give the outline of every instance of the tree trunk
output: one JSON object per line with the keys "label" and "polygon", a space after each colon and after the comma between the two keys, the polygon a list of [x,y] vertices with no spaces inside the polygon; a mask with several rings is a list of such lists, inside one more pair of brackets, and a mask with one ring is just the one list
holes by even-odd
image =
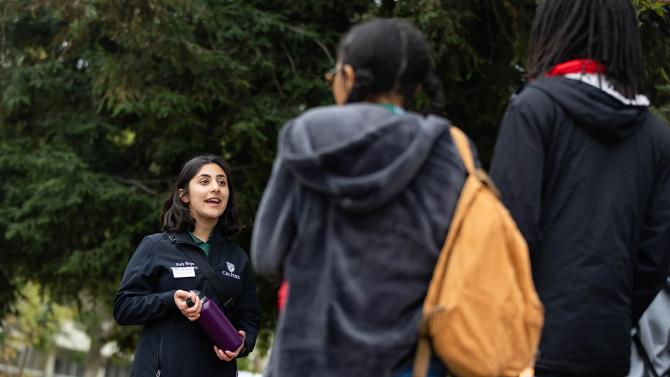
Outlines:
{"label": "tree trunk", "polygon": [[[30,349],[29,347],[25,347],[23,351],[23,355],[22,355],[17,377],[22,377],[25,366],[27,362],[28,356]],[[32,337],[32,333],[30,337],[31,339]]]}
{"label": "tree trunk", "polygon": [[98,371],[102,363],[102,358],[101,351],[102,345],[100,341],[94,335],[91,339],[91,344],[86,360],[84,375],[84,377],[97,377]]}

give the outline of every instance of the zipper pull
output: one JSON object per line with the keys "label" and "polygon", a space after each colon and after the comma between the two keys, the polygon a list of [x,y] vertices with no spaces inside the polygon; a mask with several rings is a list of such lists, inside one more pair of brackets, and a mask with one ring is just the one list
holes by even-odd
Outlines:
{"label": "zipper pull", "polygon": [[160,377],[161,373],[161,370],[159,369],[156,374],[155,377]]}

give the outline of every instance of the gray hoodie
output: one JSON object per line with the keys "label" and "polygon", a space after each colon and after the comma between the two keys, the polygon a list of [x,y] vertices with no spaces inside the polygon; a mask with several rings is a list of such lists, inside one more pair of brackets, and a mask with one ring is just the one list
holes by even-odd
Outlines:
{"label": "gray hoodie", "polygon": [[290,283],[285,311],[281,314],[268,372],[273,376],[386,376],[411,363],[423,299],[450,222],[466,173],[449,133],[449,122],[442,118],[409,113],[395,114],[382,106],[370,104],[354,104],[341,107],[332,106],[314,109],[287,123],[280,134],[278,155],[255,220],[252,242],[252,263],[258,274],[281,277]]}

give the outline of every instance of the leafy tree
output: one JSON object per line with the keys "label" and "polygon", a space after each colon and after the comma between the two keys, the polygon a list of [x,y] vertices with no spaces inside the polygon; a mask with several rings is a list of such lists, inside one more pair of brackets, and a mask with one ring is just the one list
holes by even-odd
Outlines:
{"label": "leafy tree", "polygon": [[[144,235],[159,231],[158,217],[162,201],[183,162],[197,153],[221,153],[232,165],[245,230],[235,239],[247,249],[253,216],[275,154],[277,131],[285,121],[308,108],[332,102],[328,87],[321,81],[322,73],[334,66],[334,49],[341,34],[357,21],[376,16],[406,17],[426,33],[434,49],[434,68],[445,84],[448,106],[444,114],[473,136],[486,163],[490,158],[499,123],[512,92],[523,79],[528,37],[536,1],[532,0],[353,0],[349,1],[223,0],[7,0],[0,2],[0,263],[0,313],[7,313],[20,285],[35,279],[58,300],[76,303],[92,313],[109,312],[113,295],[131,253]],[[670,59],[667,37],[670,18],[667,1],[636,0],[642,24],[650,81],[649,93],[661,114],[670,115],[670,81],[665,63]],[[258,279],[266,340],[276,318],[275,301],[276,283]],[[114,326],[109,332],[94,330],[105,324],[82,317],[81,321],[100,342],[116,337],[123,346],[134,347],[134,332]]]}
{"label": "leafy tree", "polygon": [[665,118],[666,122],[670,123],[670,73],[667,62],[670,57],[670,44],[666,41],[670,40],[670,3],[666,1],[646,0],[636,0],[635,2],[638,7],[641,26],[643,44],[646,60],[647,80],[650,84],[647,88],[658,113]]}
{"label": "leafy tree", "polygon": [[[2,323],[2,338],[0,342],[0,363],[11,365],[13,360],[19,356],[21,349],[30,348],[36,348],[49,351],[54,345],[54,337],[57,333],[59,322],[71,318],[72,314],[70,310],[58,305],[51,305],[49,298],[39,291],[39,287],[34,284],[28,284],[20,291],[23,298],[17,305],[17,313],[3,318]],[[16,376],[22,376],[26,365],[28,353],[24,352],[16,364],[19,369]]]}
{"label": "leafy tree", "polygon": [[526,59],[527,42],[536,1],[532,0],[500,1],[496,0],[467,2],[458,0],[435,1],[427,0],[417,1],[396,1],[393,16],[408,18],[427,35],[433,46],[436,71],[444,83],[447,97],[447,107],[444,115],[466,131],[477,143],[481,159],[487,163],[491,156],[499,122],[506,107],[510,96],[521,83]]}
{"label": "leafy tree", "polygon": [[[142,236],[159,230],[158,217],[161,201],[182,163],[194,154],[207,152],[223,154],[233,165],[243,218],[249,225],[273,159],[277,130],[285,120],[308,108],[326,102],[329,95],[320,75],[333,64],[330,48],[355,12],[368,10],[368,2],[351,2],[345,6],[326,3],[321,7],[290,2],[184,1],[92,1],[85,2],[16,0],[1,3],[0,112],[1,233],[3,302],[11,302],[17,285],[28,279],[39,280],[57,299],[79,300],[79,291],[108,309],[126,263]],[[261,284],[260,293],[266,293],[266,321],[273,322],[273,290]],[[322,33],[316,25],[323,21],[336,28]],[[248,230],[237,240],[248,245]]]}

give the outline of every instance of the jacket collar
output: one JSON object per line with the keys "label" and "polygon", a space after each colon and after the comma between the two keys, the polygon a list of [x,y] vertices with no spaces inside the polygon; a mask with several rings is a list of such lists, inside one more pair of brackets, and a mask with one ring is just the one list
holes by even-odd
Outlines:
{"label": "jacket collar", "polygon": [[[170,240],[174,243],[179,244],[190,244],[196,246],[191,238],[186,231],[166,231],[165,233]],[[212,245],[218,244],[223,241],[223,237],[221,232],[218,226],[214,229],[210,240]]]}
{"label": "jacket collar", "polygon": [[187,232],[183,231],[166,231],[165,233],[170,240],[174,243],[179,244],[194,244],[193,242],[190,238]]}

